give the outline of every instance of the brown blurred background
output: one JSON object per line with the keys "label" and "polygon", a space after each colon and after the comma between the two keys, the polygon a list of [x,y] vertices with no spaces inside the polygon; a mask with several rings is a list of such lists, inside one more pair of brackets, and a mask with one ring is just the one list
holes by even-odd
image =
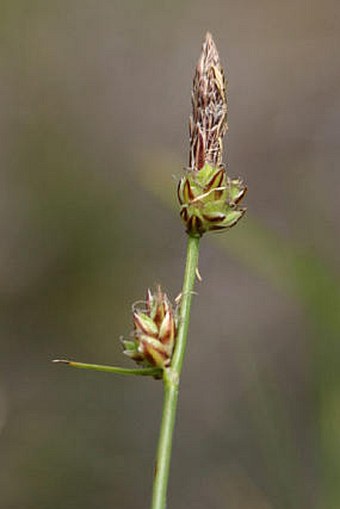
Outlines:
{"label": "brown blurred background", "polygon": [[169,509],[338,509],[340,505],[340,337],[339,250],[340,74],[339,70],[340,8],[338,0],[173,1],[61,0],[1,1],[0,90],[1,251],[0,422],[0,509],[112,509],[146,509],[149,504],[153,465],[161,408],[161,384],[147,379],[129,379],[69,369],[49,363],[55,357],[132,366],[122,355],[118,337],[131,331],[130,303],[143,297],[147,287],[160,281],[173,298],[180,292],[186,240],[176,207],[175,178],[187,163],[191,79],[206,30],[213,32],[229,81],[229,134],[225,144],[230,175],[243,175],[249,187],[247,218],[223,236],[208,235],[202,242],[200,269],[203,279],[194,302],[189,344],[183,376],[169,495]]}

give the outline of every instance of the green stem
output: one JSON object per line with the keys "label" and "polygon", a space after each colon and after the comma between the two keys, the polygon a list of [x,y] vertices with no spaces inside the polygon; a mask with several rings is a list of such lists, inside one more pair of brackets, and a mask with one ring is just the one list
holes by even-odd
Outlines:
{"label": "green stem", "polygon": [[163,376],[164,384],[164,395],[162,419],[156,460],[151,509],[165,509],[166,505],[166,498],[172,448],[172,443],[177,407],[179,382],[184,358],[188,332],[193,291],[198,264],[199,246],[199,237],[188,236],[187,255],[179,317],[179,324],[176,341],[176,345],[171,365],[171,367],[166,369]]}
{"label": "green stem", "polygon": [[90,364],[62,359],[57,359],[51,362],[65,364],[71,367],[82,369],[92,370],[111,373],[124,375],[145,376],[151,376],[162,377],[162,370],[159,368],[151,368],[131,369],[105,365]]}

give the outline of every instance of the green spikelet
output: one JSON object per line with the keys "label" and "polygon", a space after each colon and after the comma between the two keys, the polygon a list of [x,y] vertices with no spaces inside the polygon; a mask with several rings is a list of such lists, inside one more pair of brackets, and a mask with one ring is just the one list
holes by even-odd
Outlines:
{"label": "green spikelet", "polygon": [[142,305],[134,306],[133,315],[134,329],[132,333],[132,339],[127,340],[123,339],[124,353],[139,364],[146,366],[153,366],[161,368],[169,366],[175,344],[176,332],[177,327],[176,320],[176,314],[166,294],[162,292],[159,286],[154,294],[148,289],[146,302]]}
{"label": "green spikelet", "polygon": [[181,207],[180,214],[182,219],[186,225],[187,232],[192,235],[201,235],[208,231],[213,231],[222,230],[234,226],[241,218],[245,212],[245,209],[237,207],[239,202],[245,194],[246,189],[241,180],[237,179],[230,180],[223,168],[213,168],[207,164],[198,172],[188,170],[186,175],[180,179],[178,187],[178,197]]}

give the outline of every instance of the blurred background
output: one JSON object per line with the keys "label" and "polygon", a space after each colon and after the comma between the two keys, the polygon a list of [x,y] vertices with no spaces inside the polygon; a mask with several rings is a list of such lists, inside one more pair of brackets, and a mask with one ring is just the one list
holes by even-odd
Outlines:
{"label": "blurred background", "polygon": [[174,299],[181,290],[186,237],[179,219],[175,193],[176,181],[188,159],[188,122],[192,76],[206,30],[212,31],[229,81],[229,132],[224,146],[230,175],[243,177],[248,185],[247,216],[236,228],[222,235],[207,235],[202,241],[200,269],[203,279],[194,302],[188,350],[183,375],[169,494],[169,508],[288,509],[338,509],[340,505],[340,385],[339,196],[340,74],[339,70],[340,12],[338,0],[237,1],[209,0],[166,1],[70,0],[2,0],[0,24],[0,210],[1,245],[0,254],[1,321],[0,352],[0,509],[87,509],[100,508],[145,509],[149,504],[162,397],[161,384],[149,379],[132,379],[70,369],[50,363],[56,356],[133,367],[121,354],[119,337],[131,331],[131,304],[145,295],[146,288],[160,282]]}

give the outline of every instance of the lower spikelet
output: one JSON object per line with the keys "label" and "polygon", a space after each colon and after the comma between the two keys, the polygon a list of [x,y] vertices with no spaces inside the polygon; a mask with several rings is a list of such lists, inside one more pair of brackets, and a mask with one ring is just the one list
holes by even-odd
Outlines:
{"label": "lower spikelet", "polygon": [[132,334],[132,339],[128,340],[123,339],[124,353],[138,363],[147,366],[154,366],[162,368],[169,366],[174,348],[175,344],[177,326],[176,323],[176,314],[166,294],[162,292],[159,286],[154,293],[148,290],[146,300],[142,305],[134,306],[133,313],[133,318],[134,328]]}

